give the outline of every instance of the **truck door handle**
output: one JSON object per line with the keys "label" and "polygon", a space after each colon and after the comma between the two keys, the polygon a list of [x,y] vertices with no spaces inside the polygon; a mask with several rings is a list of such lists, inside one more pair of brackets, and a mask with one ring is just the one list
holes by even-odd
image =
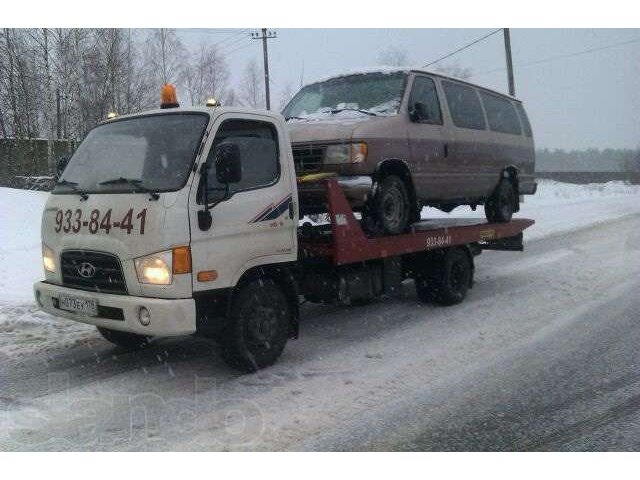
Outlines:
{"label": "truck door handle", "polygon": [[446,143],[444,143],[443,148],[443,154],[444,158],[447,158],[448,156],[448,144]]}

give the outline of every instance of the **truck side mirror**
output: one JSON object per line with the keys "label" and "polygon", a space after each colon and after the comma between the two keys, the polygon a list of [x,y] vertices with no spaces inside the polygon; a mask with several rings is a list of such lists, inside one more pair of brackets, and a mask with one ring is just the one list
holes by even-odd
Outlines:
{"label": "truck side mirror", "polygon": [[410,117],[411,121],[416,122],[420,122],[430,119],[429,110],[426,104],[422,102],[415,102],[412,107],[410,111]]}
{"label": "truck side mirror", "polygon": [[219,183],[224,184],[230,184],[240,182],[242,178],[242,174],[240,150],[237,144],[229,142],[222,142],[215,147],[214,158],[215,156],[216,176]]}

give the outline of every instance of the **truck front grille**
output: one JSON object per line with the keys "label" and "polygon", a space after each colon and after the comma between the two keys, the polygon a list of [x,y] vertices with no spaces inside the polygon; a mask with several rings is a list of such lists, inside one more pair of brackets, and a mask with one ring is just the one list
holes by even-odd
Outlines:
{"label": "truck front grille", "polygon": [[61,258],[61,269],[63,286],[105,293],[127,293],[126,285],[120,262],[116,256],[104,253],[81,250],[70,250],[62,252]]}
{"label": "truck front grille", "polygon": [[295,146],[292,148],[293,152],[294,162],[296,172],[298,175],[308,173],[316,172],[321,170],[326,148],[326,146],[307,145],[303,146]]}

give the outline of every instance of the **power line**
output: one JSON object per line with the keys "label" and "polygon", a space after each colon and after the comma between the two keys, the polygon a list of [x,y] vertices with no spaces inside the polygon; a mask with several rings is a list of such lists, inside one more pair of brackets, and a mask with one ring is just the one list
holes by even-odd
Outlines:
{"label": "power line", "polygon": [[206,34],[215,34],[213,35],[221,34],[225,34],[236,33],[241,29],[179,29],[183,33]]}
{"label": "power line", "polygon": [[[640,42],[640,37],[623,42],[620,42],[603,46],[566,54],[559,55],[524,63],[516,65],[516,67],[524,67],[548,62],[560,59],[563,59],[586,54],[604,50],[617,47]],[[490,70],[484,71],[474,75],[475,76],[498,72],[506,70],[505,68],[497,68]]]}
{"label": "power line", "polygon": [[460,52],[476,44],[497,33],[503,30],[502,28],[499,28],[477,39],[472,42],[461,47],[456,50],[422,66],[425,68],[435,64]]}
{"label": "power line", "polygon": [[238,51],[246,48],[253,44],[250,43],[249,41],[248,43],[241,45],[229,51],[223,52],[224,54],[228,56]]}
{"label": "power line", "polygon": [[248,38],[244,36],[237,38],[226,43],[221,45],[217,44],[215,45],[220,48],[220,51],[224,53],[226,49],[227,50],[236,48],[239,45],[245,42],[249,42],[250,43]]}

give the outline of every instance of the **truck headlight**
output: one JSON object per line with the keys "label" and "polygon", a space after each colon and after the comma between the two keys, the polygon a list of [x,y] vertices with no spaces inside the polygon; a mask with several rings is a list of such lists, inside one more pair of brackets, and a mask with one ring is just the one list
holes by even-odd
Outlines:
{"label": "truck headlight", "polygon": [[55,254],[53,250],[44,244],[43,243],[42,248],[43,266],[46,272],[55,273]]}
{"label": "truck headlight", "polygon": [[363,142],[358,142],[356,143],[351,143],[335,145],[329,145],[326,150],[324,159],[324,163],[330,165],[352,163],[361,163],[367,158],[367,144]]}
{"label": "truck headlight", "polygon": [[161,285],[168,285],[172,283],[174,274],[183,274],[191,272],[191,261],[190,248],[186,246],[184,247],[178,247],[165,251],[138,258],[134,260],[135,267],[138,279],[142,283]]}

